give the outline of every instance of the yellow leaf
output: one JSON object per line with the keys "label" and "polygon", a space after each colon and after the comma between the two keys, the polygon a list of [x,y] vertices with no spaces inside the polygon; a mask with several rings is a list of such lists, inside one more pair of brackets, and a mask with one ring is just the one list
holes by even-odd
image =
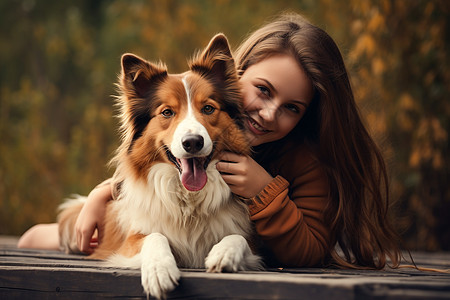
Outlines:
{"label": "yellow leaf", "polygon": [[411,111],[415,111],[417,108],[417,106],[414,100],[410,94],[406,93],[402,94],[399,100],[399,106],[400,110]]}
{"label": "yellow leaf", "polygon": [[412,167],[417,168],[419,166],[420,160],[420,153],[419,149],[414,149],[412,153],[410,154],[409,165]]}
{"label": "yellow leaf", "polygon": [[446,143],[448,139],[448,134],[446,130],[441,126],[441,122],[437,118],[433,118],[429,121],[431,122],[431,126],[433,139],[436,143]]}
{"label": "yellow leaf", "polygon": [[385,20],[383,16],[383,15],[380,14],[378,10],[377,10],[369,21],[367,29],[372,32],[377,32],[381,31],[385,29]]}
{"label": "yellow leaf", "polygon": [[377,57],[372,60],[372,70],[373,74],[377,76],[381,76],[384,72],[386,68],[385,65],[384,61],[381,58]]}
{"label": "yellow leaf", "polygon": [[355,59],[365,54],[368,56],[372,56],[375,50],[375,41],[373,37],[369,34],[362,34],[358,39],[355,46],[350,54]]}
{"label": "yellow leaf", "polygon": [[364,26],[363,22],[359,19],[357,19],[353,21],[351,25],[351,29],[353,34],[356,35],[358,34],[363,30]]}

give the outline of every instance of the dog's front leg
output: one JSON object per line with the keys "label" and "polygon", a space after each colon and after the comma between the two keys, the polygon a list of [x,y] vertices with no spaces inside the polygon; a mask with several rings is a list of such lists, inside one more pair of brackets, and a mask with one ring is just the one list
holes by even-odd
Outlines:
{"label": "dog's front leg", "polygon": [[141,282],[145,292],[159,299],[164,298],[168,292],[172,291],[177,285],[180,277],[180,273],[166,237],[159,233],[153,233],[145,237],[141,251],[141,257],[142,261],[141,270]]}
{"label": "dog's front leg", "polygon": [[235,234],[224,237],[219,243],[213,246],[205,261],[205,267],[207,268],[207,272],[220,272],[224,271],[231,272],[236,272],[240,270],[257,270],[262,268],[259,257],[253,254],[246,240],[243,236]]}

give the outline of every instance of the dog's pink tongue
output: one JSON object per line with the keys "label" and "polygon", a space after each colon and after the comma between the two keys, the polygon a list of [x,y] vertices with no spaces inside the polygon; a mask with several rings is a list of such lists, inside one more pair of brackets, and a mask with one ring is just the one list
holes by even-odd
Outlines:
{"label": "dog's pink tongue", "polygon": [[194,158],[189,159],[180,159],[181,164],[182,168],[181,180],[183,185],[187,190],[192,191],[198,191],[202,189],[205,185],[207,181],[207,177],[206,172],[203,167],[201,160]]}

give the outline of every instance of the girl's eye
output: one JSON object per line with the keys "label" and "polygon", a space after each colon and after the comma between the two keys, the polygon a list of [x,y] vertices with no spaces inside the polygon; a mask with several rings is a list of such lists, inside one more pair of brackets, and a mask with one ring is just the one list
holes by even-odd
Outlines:
{"label": "girl's eye", "polygon": [[161,114],[163,117],[168,118],[169,118],[175,115],[174,111],[170,109],[166,109],[162,111]]}
{"label": "girl's eye", "polygon": [[259,91],[260,93],[266,97],[270,97],[271,95],[270,91],[267,87],[263,86],[256,86],[256,87]]}
{"label": "girl's eye", "polygon": [[215,110],[215,108],[213,106],[209,105],[205,105],[202,109],[201,111],[203,111],[201,112],[207,115],[211,115]]}
{"label": "girl's eye", "polygon": [[300,111],[298,107],[296,105],[292,104],[286,104],[285,108],[286,107],[289,110],[295,113],[299,113]]}

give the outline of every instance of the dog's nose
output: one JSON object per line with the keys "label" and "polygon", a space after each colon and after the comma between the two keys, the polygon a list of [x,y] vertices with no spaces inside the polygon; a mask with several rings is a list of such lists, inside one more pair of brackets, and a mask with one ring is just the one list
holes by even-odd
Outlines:
{"label": "dog's nose", "polygon": [[183,137],[182,141],[182,145],[185,150],[189,153],[194,154],[198,152],[203,148],[204,144],[204,140],[202,136],[198,135],[191,134]]}

